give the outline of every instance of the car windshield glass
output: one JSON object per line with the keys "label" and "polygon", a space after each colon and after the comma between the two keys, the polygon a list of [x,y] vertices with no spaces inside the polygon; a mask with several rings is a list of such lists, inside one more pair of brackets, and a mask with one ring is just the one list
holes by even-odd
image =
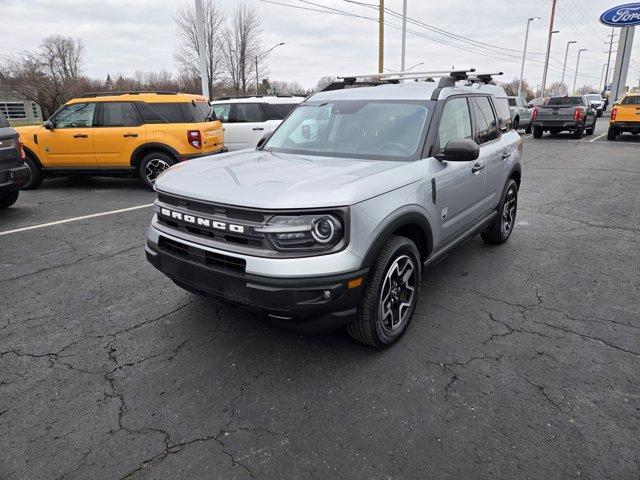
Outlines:
{"label": "car windshield glass", "polygon": [[600,95],[596,94],[589,94],[591,95],[587,95],[587,97],[589,100],[596,101],[601,101],[602,99]]}
{"label": "car windshield glass", "polygon": [[516,102],[515,98],[508,98],[508,102],[510,106],[515,107],[517,105]]}
{"label": "car windshield glass", "polygon": [[277,152],[338,157],[377,159],[382,160],[409,160],[418,155],[424,128],[432,102],[358,100],[356,101],[336,101],[317,103],[303,103],[291,113],[266,143],[265,149]]}
{"label": "car windshield glass", "polygon": [[547,105],[550,106],[569,106],[582,105],[582,97],[553,97],[548,100]]}
{"label": "car windshield glass", "polygon": [[632,105],[640,105],[640,96],[627,96],[629,97],[625,97],[622,101],[621,104]]}

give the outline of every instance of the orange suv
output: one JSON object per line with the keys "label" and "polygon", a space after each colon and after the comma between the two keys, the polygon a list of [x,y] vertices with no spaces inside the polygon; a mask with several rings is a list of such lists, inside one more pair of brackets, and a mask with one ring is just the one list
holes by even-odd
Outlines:
{"label": "orange suv", "polygon": [[216,118],[206,98],[198,95],[164,92],[107,92],[86,95],[68,102],[58,110],[42,125],[16,128],[23,141],[31,177],[22,188],[37,188],[47,176],[81,174],[118,176],[138,176],[147,186],[152,187],[157,176],[172,165],[178,162],[223,151],[223,126]]}

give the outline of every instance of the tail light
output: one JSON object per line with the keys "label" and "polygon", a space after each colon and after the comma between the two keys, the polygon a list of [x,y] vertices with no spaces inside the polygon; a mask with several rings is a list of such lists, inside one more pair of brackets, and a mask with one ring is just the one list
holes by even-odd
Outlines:
{"label": "tail light", "polygon": [[20,158],[23,160],[27,159],[26,158],[26,154],[24,149],[24,145],[22,141],[18,137],[19,148],[20,154]]}
{"label": "tail light", "polygon": [[615,120],[617,115],[617,107],[614,107],[611,112],[610,119],[611,120]]}
{"label": "tail light", "polygon": [[191,130],[187,132],[187,139],[189,144],[196,148],[201,149],[202,147],[202,143],[201,132],[198,130]]}
{"label": "tail light", "polygon": [[581,120],[583,112],[583,110],[579,107],[575,107],[573,118],[578,121]]}
{"label": "tail light", "polygon": [[538,108],[539,107],[535,106],[532,111],[532,118],[530,119],[535,120],[537,118],[538,112]]}

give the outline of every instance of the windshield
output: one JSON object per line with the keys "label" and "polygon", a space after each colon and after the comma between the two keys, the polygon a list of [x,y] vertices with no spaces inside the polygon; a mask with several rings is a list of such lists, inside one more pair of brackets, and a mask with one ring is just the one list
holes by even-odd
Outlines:
{"label": "windshield", "polygon": [[586,96],[588,97],[587,98],[592,101],[602,101],[602,97],[598,94],[591,94]]}
{"label": "windshield", "polygon": [[569,105],[582,105],[582,97],[553,97],[548,100],[546,105],[550,106],[557,105],[562,105],[560,106]]}
{"label": "windshield", "polygon": [[320,103],[304,103],[294,110],[275,132],[265,145],[265,149],[277,152],[325,156],[390,160],[396,159],[407,160],[413,159],[420,153],[421,141],[431,102],[357,100],[359,101],[335,101]]}
{"label": "windshield", "polygon": [[628,104],[636,105],[640,105],[640,96],[627,96],[622,100],[621,104],[623,104],[630,105]]}

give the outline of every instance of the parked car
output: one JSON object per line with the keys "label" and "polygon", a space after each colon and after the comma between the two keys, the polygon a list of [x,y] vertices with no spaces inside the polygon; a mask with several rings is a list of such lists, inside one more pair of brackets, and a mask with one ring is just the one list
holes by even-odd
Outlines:
{"label": "parked car", "polygon": [[393,83],[378,75],[378,81],[349,79],[332,84],[302,102],[259,148],[223,154],[217,163],[202,158],[166,171],[156,182],[155,214],[147,234],[146,259],[183,289],[264,313],[275,323],[306,332],[346,326],[353,339],[379,348],[391,345],[404,333],[416,309],[423,269],[478,232],[487,243],[506,243],[514,228],[521,175],[521,137],[509,126],[511,117],[504,89],[490,84],[491,76],[468,77],[468,72],[450,72],[436,82]]}
{"label": "parked car", "polygon": [[628,132],[637,135],[640,133],[640,94],[633,94],[629,93],[624,96],[621,101],[613,106],[611,114],[607,136],[607,140],[615,140],[617,136],[624,132]]}
{"label": "parked car", "polygon": [[531,133],[531,107],[528,106],[522,97],[508,97],[508,99],[514,131],[520,128],[525,128],[526,133]]}
{"label": "parked car", "polygon": [[562,97],[551,97],[545,104],[534,107],[532,114],[533,138],[542,138],[543,132],[548,131],[555,135],[562,131],[571,131],[576,139],[582,138],[584,131],[588,135],[592,135],[595,130],[597,117],[597,113],[586,96],[566,96]]}
{"label": "parked car", "polygon": [[591,103],[592,107],[596,109],[597,113],[597,117],[602,117],[603,115],[604,110],[605,106],[604,100],[601,96],[600,94],[587,94],[586,96],[589,100]]}
{"label": "parked car", "polygon": [[27,156],[26,161],[30,171],[30,179],[23,188],[37,188],[45,177],[60,175],[81,174],[119,176],[137,176],[150,188],[159,174],[175,163],[222,151],[223,147],[223,131],[221,123],[213,117],[207,99],[203,96],[162,92],[106,92],[86,95],[69,101],[56,112],[42,126],[29,126],[17,128],[23,139]]}
{"label": "parked car", "polygon": [[211,103],[216,116],[224,124],[225,136],[225,146],[229,151],[233,151],[248,148],[254,148],[263,136],[271,134],[280,123],[305,97],[285,96],[260,96],[222,97]]}
{"label": "parked car", "polygon": [[17,132],[10,125],[4,116],[0,111],[0,209],[6,208],[14,204],[17,200],[19,196],[19,188],[29,179],[29,171],[24,161],[25,154]]}

